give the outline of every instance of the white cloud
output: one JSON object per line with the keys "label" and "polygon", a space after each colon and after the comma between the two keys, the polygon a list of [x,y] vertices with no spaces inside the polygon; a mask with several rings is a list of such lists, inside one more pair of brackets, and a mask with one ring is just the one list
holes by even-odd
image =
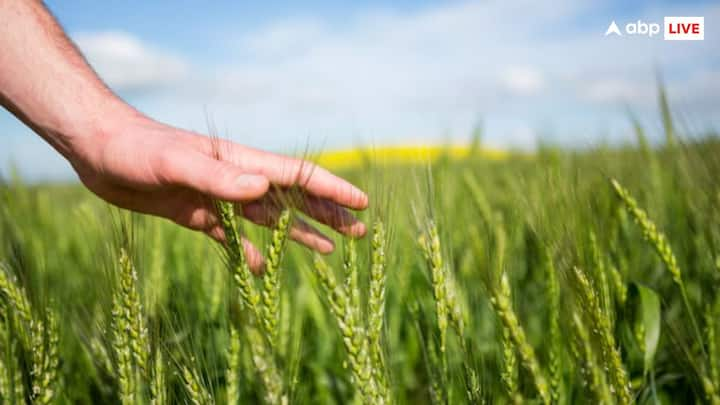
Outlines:
{"label": "white cloud", "polygon": [[311,44],[324,35],[322,22],[312,19],[295,19],[285,21],[272,23],[271,25],[262,28],[251,36],[247,36],[242,40],[238,50],[242,52],[255,54],[255,56],[267,58],[287,58],[293,55],[297,55],[308,51]]}
{"label": "white cloud", "polygon": [[[709,30],[703,43],[667,43],[658,38],[604,38],[608,21],[580,24],[589,15],[597,15],[603,4],[594,0],[557,0],[552,6],[532,0],[442,3],[409,12],[377,10],[331,19],[317,17],[276,19],[252,31],[225,35],[226,58],[212,63],[172,54],[126,33],[84,33],[75,38],[104,78],[118,91],[142,95],[130,98],[145,111],[177,125],[203,130],[205,105],[238,141],[271,148],[315,142],[330,147],[364,142],[376,144],[420,139],[437,140],[446,136],[465,137],[480,117],[487,125],[487,140],[495,145],[534,145],[532,128],[552,126],[557,132],[588,135],[586,128],[599,122],[625,121],[625,106],[650,114],[656,107],[655,68],[672,73],[667,79],[671,100],[681,99],[680,107],[703,106],[705,115],[718,112],[718,102],[701,89],[711,87],[719,72],[708,60],[718,49],[719,37]],[[683,10],[667,6],[616,19],[619,25],[636,19],[661,21],[665,12],[681,15]],[[720,18],[720,7],[707,5],[684,9],[691,15],[705,15],[708,22]]]}
{"label": "white cloud", "polygon": [[501,78],[508,90],[519,95],[530,95],[535,94],[544,88],[545,84],[544,78],[541,72],[533,67],[525,66],[508,67],[503,73]]}
{"label": "white cloud", "polygon": [[181,58],[156,49],[131,34],[120,32],[101,32],[97,33],[78,33],[72,37],[93,67],[108,85],[119,91],[141,91],[161,87],[179,82],[188,72],[188,65]]}
{"label": "white cloud", "polygon": [[653,101],[656,96],[655,82],[647,82],[641,83],[619,78],[600,78],[590,81],[583,89],[585,97],[589,100],[604,103],[616,103],[649,102]]}
{"label": "white cloud", "polygon": [[[578,25],[579,17],[599,8],[600,2],[560,0],[549,6],[532,1],[513,2],[450,2],[403,14],[383,11],[361,14],[338,21],[307,19],[277,21],[259,30],[241,35],[233,46],[242,56],[216,69],[214,92],[203,96],[221,111],[218,115],[234,114],[238,128],[253,127],[254,131],[270,135],[262,139],[304,137],[309,133],[328,134],[330,144],[351,130],[368,142],[380,142],[392,137],[409,139],[441,137],[448,132],[465,136],[480,115],[495,131],[488,131],[488,139],[502,146],[524,138],[532,146],[529,128],[549,122],[561,129],[569,129],[568,116],[589,116],[598,111],[598,120],[625,119],[624,106],[647,110],[655,108],[655,67],[678,73],[668,83],[670,90],[687,86],[696,71],[718,45],[713,37],[701,44],[668,44],[659,39],[630,38],[614,42],[603,37],[607,23]],[[648,19],[663,15],[661,11],[652,10],[632,18]],[[709,16],[720,9],[707,6],[692,13]],[[701,92],[687,95],[701,100],[707,97]],[[515,119],[498,121],[495,117],[511,115]],[[505,135],[523,133],[521,137]]]}

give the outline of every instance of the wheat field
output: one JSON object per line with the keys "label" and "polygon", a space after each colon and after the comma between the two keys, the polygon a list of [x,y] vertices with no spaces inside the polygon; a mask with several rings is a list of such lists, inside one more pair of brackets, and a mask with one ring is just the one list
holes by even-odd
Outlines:
{"label": "wheat field", "polygon": [[[720,358],[717,326],[720,306],[720,145],[715,134],[692,134],[675,127],[665,107],[663,132],[648,134],[637,124],[635,143],[574,150],[543,146],[534,153],[485,153],[477,146],[463,150],[435,148],[430,159],[374,162],[372,152],[353,152],[357,162],[339,172],[369,192],[372,207],[359,215],[368,225],[368,236],[357,240],[335,237],[336,253],[320,257],[287,241],[289,224],[303,214],[288,200],[272,229],[258,229],[235,215],[233,204],[216,202],[229,243],[225,246],[158,219],[137,216],[111,208],[77,185],[27,184],[10,172],[0,186],[0,392],[2,403],[300,404],[651,403],[720,403]],[[251,274],[241,248],[241,233],[265,248],[266,270],[262,278]]]}

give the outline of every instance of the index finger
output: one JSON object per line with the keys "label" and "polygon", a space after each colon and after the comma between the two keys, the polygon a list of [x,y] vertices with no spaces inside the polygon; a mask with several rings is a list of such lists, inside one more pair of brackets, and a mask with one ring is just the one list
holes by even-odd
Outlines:
{"label": "index finger", "polygon": [[244,171],[265,176],[274,184],[285,187],[297,185],[302,187],[314,196],[326,199],[348,208],[359,210],[367,208],[368,204],[368,196],[358,188],[349,182],[310,162],[300,159],[250,148],[227,141],[222,141],[220,147],[223,159],[228,160]]}

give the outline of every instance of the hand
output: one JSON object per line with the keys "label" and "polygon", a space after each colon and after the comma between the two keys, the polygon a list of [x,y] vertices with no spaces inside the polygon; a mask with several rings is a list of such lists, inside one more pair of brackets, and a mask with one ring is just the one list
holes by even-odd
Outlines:
{"label": "hand", "polygon": [[[212,199],[218,199],[240,203],[242,215],[256,223],[269,226],[278,211],[278,195],[290,187],[299,186],[304,190],[298,207],[311,217],[347,235],[362,236],[366,228],[345,209],[364,209],[368,203],[367,196],[349,183],[307,162],[209,138],[155,122],[139,113],[113,94],[96,75],[41,2],[13,0],[0,2],[0,103],[25,123],[70,161],[84,184],[101,198],[120,207],[167,218],[189,228],[202,231],[222,242],[224,234],[216,216]],[[304,222],[295,221],[289,237],[322,253],[328,253],[334,249],[328,238]],[[245,239],[244,244],[250,266],[258,271],[262,265],[262,254]]]}
{"label": "hand", "polygon": [[[306,161],[254,149],[230,142],[211,138],[165,125],[136,113],[119,120],[94,136],[77,138],[68,157],[84,185],[104,200],[120,207],[169,219],[183,226],[204,232],[220,242],[224,241],[224,233],[216,215],[212,198],[239,203],[241,214],[254,223],[267,226],[272,225],[279,211],[277,194],[292,186],[301,186],[303,196],[297,207],[307,215],[343,234],[357,237],[365,235],[366,227],[345,208],[360,210],[368,206],[368,198],[364,193],[346,181]],[[330,253],[334,248],[333,242],[309,224],[296,219],[289,234],[292,239],[321,253]],[[263,266],[262,254],[248,240],[242,240],[251,268],[258,272]]]}

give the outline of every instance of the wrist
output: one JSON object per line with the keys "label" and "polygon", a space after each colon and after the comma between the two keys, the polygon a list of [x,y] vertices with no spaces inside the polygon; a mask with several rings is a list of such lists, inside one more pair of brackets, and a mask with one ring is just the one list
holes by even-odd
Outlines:
{"label": "wrist", "polygon": [[59,125],[60,131],[59,137],[63,144],[60,148],[56,147],[70,162],[73,166],[82,165],[91,165],[98,160],[105,144],[111,139],[121,135],[122,129],[132,123],[146,118],[136,110],[118,98],[113,96],[85,108],[79,104],[77,112],[67,114],[67,118],[62,120]]}

